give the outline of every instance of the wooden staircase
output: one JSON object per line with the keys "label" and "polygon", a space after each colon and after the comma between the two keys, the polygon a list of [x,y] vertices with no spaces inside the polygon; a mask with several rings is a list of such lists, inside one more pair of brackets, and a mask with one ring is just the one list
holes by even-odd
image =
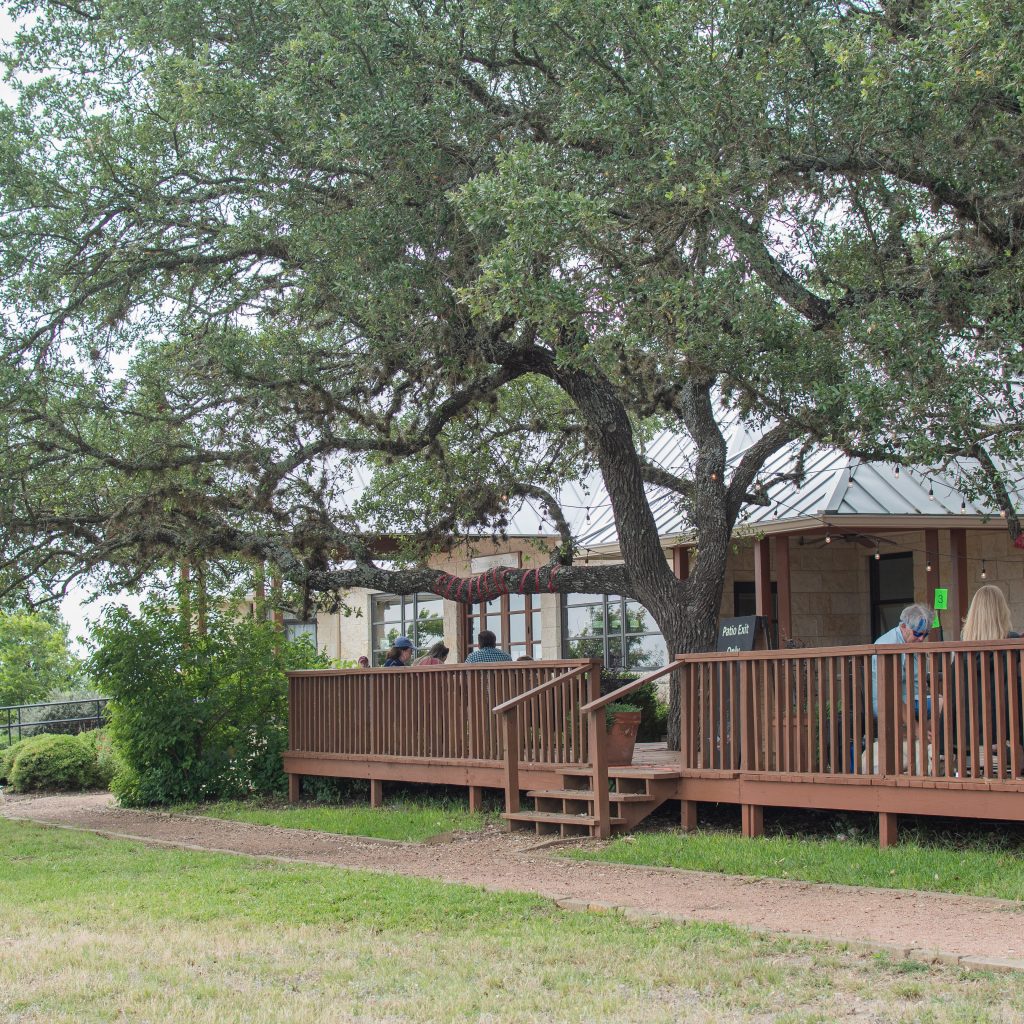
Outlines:
{"label": "wooden staircase", "polygon": [[[591,767],[583,765],[558,771],[563,780],[562,788],[529,790],[526,795],[535,804],[532,810],[525,808],[504,814],[510,829],[525,829],[532,826],[538,835],[558,835],[563,837],[597,835]],[[678,772],[655,768],[626,766],[608,768],[610,820],[613,832],[627,832],[635,827],[674,794]]]}

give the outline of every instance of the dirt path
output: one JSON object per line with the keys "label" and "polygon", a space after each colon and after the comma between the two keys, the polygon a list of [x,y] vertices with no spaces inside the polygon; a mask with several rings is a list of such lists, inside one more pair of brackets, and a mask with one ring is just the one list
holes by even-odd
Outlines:
{"label": "dirt path", "polygon": [[701,920],[726,922],[759,930],[854,943],[884,944],[899,950],[943,951],[950,959],[972,956],[1024,961],[1024,905],[993,899],[737,877],[669,869],[608,865],[563,860],[535,847],[539,839],[528,832],[508,834],[494,829],[475,834],[459,834],[447,843],[408,844],[116,808],[108,794],[0,798],[0,812],[10,818],[22,818],[170,845],[417,876],[482,886],[489,889],[537,893],[580,909],[587,904],[605,902],[643,912]]}

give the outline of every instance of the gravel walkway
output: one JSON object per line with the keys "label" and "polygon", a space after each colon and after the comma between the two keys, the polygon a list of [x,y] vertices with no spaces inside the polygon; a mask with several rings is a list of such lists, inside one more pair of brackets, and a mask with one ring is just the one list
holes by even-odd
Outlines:
{"label": "gravel walkway", "polygon": [[759,930],[858,944],[883,945],[927,959],[931,951],[942,951],[944,960],[975,956],[1024,962],[1024,904],[985,898],[848,887],[769,879],[757,879],[678,870],[566,861],[537,846],[538,838],[530,833],[505,833],[497,829],[454,835],[450,841],[412,844],[285,829],[198,817],[119,809],[108,794],[0,798],[0,812],[9,817],[66,826],[155,843],[430,878],[498,890],[538,893],[574,909],[607,903],[641,912],[698,920],[726,922]]}

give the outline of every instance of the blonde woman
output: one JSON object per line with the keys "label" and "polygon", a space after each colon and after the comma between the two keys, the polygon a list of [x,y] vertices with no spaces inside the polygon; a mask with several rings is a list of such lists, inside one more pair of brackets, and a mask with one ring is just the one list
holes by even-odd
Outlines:
{"label": "blonde woman", "polygon": [[962,630],[962,639],[966,641],[996,641],[1008,638],[1015,638],[1020,635],[1012,631],[1010,610],[1005,597],[1000,589],[993,585],[986,585],[979,588],[971,602]]}
{"label": "blonde woman", "polygon": [[[1010,736],[1010,722],[1009,703],[1016,702],[1019,709],[1021,698],[1019,672],[1014,673],[1012,656],[1002,655],[1002,673],[998,672],[994,654],[988,654],[986,665],[979,653],[974,656],[977,693],[972,703],[979,739],[985,740],[985,724],[982,709],[982,687],[988,686],[988,740],[997,759],[1001,759],[998,741],[998,721],[997,708],[1001,705],[1003,709],[1003,727],[1008,743],[1017,746],[1018,765],[1023,763],[1024,753],[1020,736]],[[979,588],[972,600],[962,628],[962,640],[993,643],[1020,636],[1012,630],[1010,609],[1003,593],[997,586],[986,585]],[[979,761],[986,775],[991,768],[980,751]],[[1000,676],[1005,682],[1005,691],[1000,702],[996,693],[1000,686]]]}

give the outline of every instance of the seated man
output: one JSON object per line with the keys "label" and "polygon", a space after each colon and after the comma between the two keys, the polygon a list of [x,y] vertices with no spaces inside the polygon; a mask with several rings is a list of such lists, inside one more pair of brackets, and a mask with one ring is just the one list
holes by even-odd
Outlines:
{"label": "seated man", "polygon": [[478,648],[470,653],[466,660],[467,664],[472,663],[506,661],[512,660],[510,655],[496,647],[496,635],[491,630],[481,630],[478,635]]}
{"label": "seated man", "polygon": [[[923,604],[912,604],[902,611],[897,625],[874,641],[875,645],[904,644],[917,644],[922,642],[928,637],[934,612]],[[878,701],[877,655],[872,660],[872,710],[877,718]],[[910,658],[910,676],[913,683],[915,712],[917,708],[917,698],[916,659]],[[902,659],[905,677],[908,660],[904,655]],[[931,715],[930,698],[926,704],[926,712]],[[902,699],[908,699],[905,688]]]}

